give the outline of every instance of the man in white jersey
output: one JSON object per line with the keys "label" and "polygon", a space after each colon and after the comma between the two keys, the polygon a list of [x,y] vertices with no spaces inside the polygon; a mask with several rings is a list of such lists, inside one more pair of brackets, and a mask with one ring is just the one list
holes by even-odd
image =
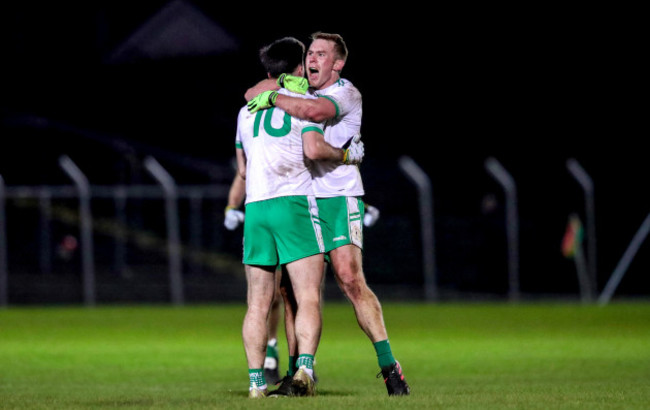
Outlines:
{"label": "man in white jersey", "polygon": [[[332,236],[324,239],[338,285],[353,305],[359,325],[371,341],[375,349],[379,366],[389,395],[407,395],[411,392],[399,364],[393,356],[383,318],[382,308],[375,294],[367,285],[362,267],[362,221],[364,217],[364,208],[361,197],[365,194],[358,166],[323,164],[315,168],[314,188],[317,198],[321,220],[328,229],[323,229],[324,233],[332,232]],[[264,107],[275,106],[281,108],[293,116],[317,122],[326,121],[325,140],[335,146],[340,146],[352,136],[360,136],[362,109],[361,93],[347,80],[340,77],[347,58],[347,46],[340,35],[317,32],[312,35],[312,40],[306,58],[307,77],[316,99],[303,100],[284,95],[278,95],[271,83],[263,81],[248,90],[245,96],[251,112]]]}
{"label": "man in white jersey", "polygon": [[[249,398],[266,397],[267,387],[262,368],[266,351],[267,339],[266,322],[275,290],[275,272],[278,265],[286,268],[298,306],[295,315],[295,332],[298,352],[297,369],[292,381],[293,392],[300,395],[314,395],[313,360],[321,335],[320,287],[322,280],[324,247],[316,201],[313,192],[311,169],[315,160],[326,160],[342,163],[357,163],[362,155],[362,150],[352,147],[348,150],[333,147],[324,141],[322,125],[294,118],[280,109],[271,108],[251,114],[244,106],[238,116],[236,140],[237,171],[246,184],[246,209],[244,225],[244,262],[248,286],[247,297],[248,308],[242,325],[242,334],[249,370]],[[269,76],[274,77],[287,72],[302,77],[304,45],[294,38],[283,38],[260,50],[260,58]],[[284,89],[281,93],[292,94]]]}
{"label": "man in white jersey", "polygon": [[[267,383],[274,384],[282,380],[280,373],[280,363],[278,339],[278,331],[282,314],[283,304],[283,298],[281,294],[280,283],[282,276],[281,272],[276,272],[276,290],[267,322],[268,335],[266,357],[264,363],[264,373]],[[244,222],[245,213],[239,209],[243,203],[245,196],[245,180],[236,172],[229,191],[227,204],[224,211],[224,227],[230,231],[234,231]],[[364,215],[364,226],[369,227],[373,226],[379,218],[380,214],[379,210],[371,205],[364,203],[365,212]],[[293,366],[289,366],[288,375],[293,377],[294,370]],[[289,362],[294,363],[293,358],[290,358]]]}

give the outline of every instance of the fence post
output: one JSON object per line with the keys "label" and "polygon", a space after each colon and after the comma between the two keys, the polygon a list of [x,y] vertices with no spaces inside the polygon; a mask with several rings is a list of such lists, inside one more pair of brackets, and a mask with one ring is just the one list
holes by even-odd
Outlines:
{"label": "fence post", "polygon": [[490,175],[501,184],[505,192],[506,198],[506,224],[508,248],[509,299],[513,301],[519,300],[520,296],[519,287],[519,228],[516,185],[513,178],[501,164],[495,158],[491,157],[485,161],[485,166]]}
{"label": "fence post", "polygon": [[[194,189],[189,192],[190,210],[189,222],[190,232],[190,245],[197,250],[201,248],[202,242],[202,215],[203,195],[199,191]],[[193,273],[200,273],[201,265],[196,263],[192,263],[191,266]]]}
{"label": "fence post", "polygon": [[86,305],[91,306],[95,305],[95,276],[94,267],[93,230],[93,226],[90,203],[91,195],[89,182],[86,177],[78,167],[69,157],[64,155],[59,158],[59,164],[68,175],[74,182],[78,190],[80,205],[80,219],[81,235],[82,257],[83,281],[83,289],[84,301]]}
{"label": "fence post", "polygon": [[438,293],[436,279],[435,254],[433,210],[432,189],[430,179],[422,169],[417,165],[413,159],[407,156],[402,156],[399,160],[399,165],[408,178],[412,181],[418,190],[420,214],[422,246],[423,267],[424,273],[425,295],[427,300],[434,300],[438,298]]}
{"label": "fence post", "polygon": [[40,230],[39,260],[41,273],[48,274],[52,272],[51,236],[51,193],[49,189],[43,188],[40,193],[39,198],[40,220]]}
{"label": "fence post", "polygon": [[114,265],[115,273],[121,276],[123,275],[126,264],[126,240],[127,236],[126,227],[127,223],[126,212],[127,195],[126,190],[123,186],[118,186],[113,191],[113,197],[115,209],[116,219],[118,223],[118,230],[115,236]]}
{"label": "fence post", "polygon": [[633,238],[621,259],[617,265],[615,270],[608,281],[598,300],[599,304],[602,305],[608,304],[610,300],[636,254],[638,250],[650,232],[650,215],[649,213]]}
{"label": "fence post", "polygon": [[180,235],[177,201],[178,196],[175,182],[169,173],[152,157],[148,157],[143,161],[146,168],[162,187],[165,195],[166,205],[166,217],[168,238],[169,270],[170,288],[172,303],[176,305],[182,305],[184,302],[181,262]]}
{"label": "fence post", "polygon": [[595,296],[597,292],[596,247],[596,241],[594,201],[594,185],[592,180],[587,173],[575,159],[572,158],[567,161],[567,167],[569,171],[583,189],[585,198],[585,210],[587,241],[587,258],[588,262],[587,267],[589,274],[589,293],[588,297],[591,301]]}
{"label": "fence post", "polygon": [[0,174],[0,308],[8,305],[8,275],[7,252],[6,219],[5,208],[6,197],[4,179]]}

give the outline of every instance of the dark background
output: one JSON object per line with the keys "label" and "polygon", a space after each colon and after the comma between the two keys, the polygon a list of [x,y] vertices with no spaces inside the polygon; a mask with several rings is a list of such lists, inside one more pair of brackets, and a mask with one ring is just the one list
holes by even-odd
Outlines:
{"label": "dark background", "polygon": [[[313,31],[337,32],[344,36],[351,53],[343,73],[364,94],[363,134],[367,153],[362,166],[367,201],[381,209],[380,223],[366,231],[366,270],[369,282],[383,294],[420,297],[422,268],[416,191],[397,165],[400,156],[412,157],[432,179],[437,265],[440,285],[447,295],[505,295],[507,288],[503,190],[485,171],[484,160],[493,156],[510,172],[517,184],[520,222],[521,288],[528,295],[577,296],[578,286],[573,262],[560,255],[560,244],[570,212],[585,216],[582,192],[565,167],[567,159],[576,158],[595,183],[599,289],[603,287],[650,208],[648,190],[647,127],[641,116],[647,93],[647,66],[638,10],[558,6],[418,6],[407,3],[362,7],[352,12],[343,5],[326,12],[315,7],[284,4],[268,5],[203,1],[91,2],[14,2],[0,6],[0,37],[2,42],[0,174],[8,185],[70,184],[55,162],[60,155],[70,155],[94,184],[133,183],[135,161],[152,154],[172,169],[179,184],[230,183],[237,110],[244,104],[243,92],[265,76],[257,60],[257,49],[278,37],[290,35],[306,42]],[[619,288],[619,295],[648,295],[648,243],[639,251]],[[218,221],[218,250],[237,255],[241,241],[236,233],[225,232]],[[222,171],[212,175],[196,169],[207,163]],[[485,199],[495,199],[496,208],[484,208]]]}

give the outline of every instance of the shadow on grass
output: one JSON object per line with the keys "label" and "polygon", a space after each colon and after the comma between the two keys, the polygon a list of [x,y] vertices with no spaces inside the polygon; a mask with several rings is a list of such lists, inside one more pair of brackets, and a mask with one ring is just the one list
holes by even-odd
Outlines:
{"label": "shadow on grass", "polygon": [[336,397],[341,397],[352,396],[356,394],[354,392],[348,391],[332,390],[326,389],[324,390],[317,390],[317,395],[321,396]]}
{"label": "shadow on grass", "polygon": [[[317,396],[334,397],[342,397],[353,396],[354,394],[353,392],[336,390],[324,389],[326,390],[317,390],[316,394]],[[230,390],[222,392],[225,395],[234,398],[248,398],[248,391],[234,391]],[[297,398],[299,397],[276,396],[275,396],[269,398],[273,398],[283,399],[288,398]]]}
{"label": "shadow on grass", "polygon": [[90,401],[83,403],[93,408],[108,408],[131,407],[153,407],[156,403],[155,399],[149,398],[135,398],[133,399],[102,399]]}

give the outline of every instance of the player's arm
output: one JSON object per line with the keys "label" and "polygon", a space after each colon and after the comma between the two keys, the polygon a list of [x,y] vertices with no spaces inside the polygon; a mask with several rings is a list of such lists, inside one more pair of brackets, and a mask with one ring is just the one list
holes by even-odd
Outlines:
{"label": "player's arm", "polygon": [[246,177],[246,167],[247,161],[245,153],[243,149],[238,147],[236,150],[237,172],[243,181],[245,181]]}
{"label": "player's arm", "polygon": [[335,118],[337,114],[337,110],[335,104],[329,99],[324,97],[320,97],[316,99],[306,99],[279,94],[275,101],[275,105],[285,111],[291,116],[318,123]]}
{"label": "player's arm", "polygon": [[308,127],[303,130],[302,136],[303,142],[303,150],[306,157],[312,160],[317,160],[330,161],[350,165],[359,164],[362,160],[364,153],[363,143],[359,141],[350,141],[350,144],[345,149],[341,148],[336,148],[325,141],[322,129],[314,127]]}
{"label": "player's arm", "polygon": [[228,196],[228,202],[225,210],[224,225],[227,229],[232,230],[236,229],[240,223],[244,222],[244,212],[238,210],[244,200],[246,192],[245,182],[246,168],[246,159],[242,148],[236,148],[237,166],[237,171],[231,185]]}
{"label": "player's arm", "polygon": [[324,160],[342,163],[344,159],[345,153],[344,149],[336,148],[325,142],[322,130],[313,128],[304,130],[302,135],[303,143],[303,150],[306,157],[312,160]]}
{"label": "player's arm", "polygon": [[328,98],[322,97],[315,99],[306,99],[280,94],[277,91],[281,86],[293,92],[305,94],[309,85],[305,78],[282,74],[275,83],[272,79],[263,80],[246,91],[245,97],[248,102],[248,106],[249,112],[253,113],[259,110],[276,106],[282,109],[290,115],[294,117],[313,122],[319,123],[336,117],[338,113],[337,107],[333,101]]}
{"label": "player's arm", "polygon": [[292,92],[305,95],[309,87],[308,80],[304,77],[294,76],[286,73],[280,75],[276,80],[269,78],[261,81],[247,90],[244,97],[248,103],[250,101],[255,97],[262,93],[269,91],[276,91],[282,88],[284,88]]}
{"label": "player's arm", "polygon": [[251,100],[258,95],[265,91],[276,91],[280,88],[275,79],[266,79],[262,80],[252,87],[247,90],[245,94],[245,98],[247,102]]}
{"label": "player's arm", "polygon": [[227,208],[236,209],[240,207],[243,202],[245,195],[245,179],[242,175],[238,170],[235,175],[232,182],[229,192],[228,197]]}

